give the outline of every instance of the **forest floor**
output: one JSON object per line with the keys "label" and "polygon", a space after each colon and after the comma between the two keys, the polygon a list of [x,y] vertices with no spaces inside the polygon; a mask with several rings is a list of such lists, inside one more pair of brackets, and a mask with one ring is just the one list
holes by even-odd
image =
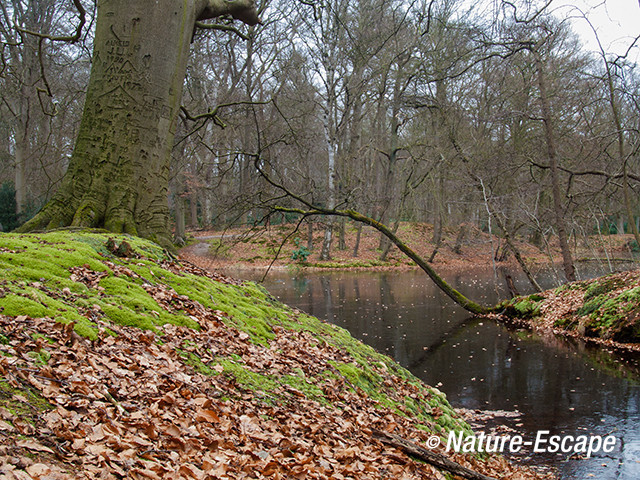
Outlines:
{"label": "forest floor", "polygon": [[[414,459],[401,448],[388,444],[389,434],[421,445],[434,436],[444,441],[451,430],[473,435],[473,431],[436,388],[427,386],[389,358],[353,339],[346,331],[281,304],[255,284],[241,282],[199,268],[187,262],[174,262],[156,245],[136,238],[85,232],[56,232],[36,235],[0,234],[0,479],[274,479],[295,478],[318,479],[445,479],[441,469]],[[446,452],[441,442],[434,451],[473,471],[504,479],[543,478],[541,473],[513,464],[499,456]]]}
{"label": "forest floor", "polygon": [[[205,268],[214,269],[255,269],[292,267],[310,269],[397,269],[418,268],[392,245],[385,261],[380,260],[380,234],[371,227],[363,227],[357,257],[352,254],[357,240],[357,228],[348,222],[345,228],[345,248],[340,248],[338,234],[334,235],[331,260],[323,261],[319,260],[324,232],[322,224],[314,224],[312,245],[307,257],[303,259],[308,243],[308,227],[297,230],[294,224],[252,228],[235,228],[222,231],[195,230],[190,232],[189,244],[181,250],[181,256]],[[441,242],[432,264],[438,270],[463,270],[485,266],[490,267],[494,265],[518,267],[513,256],[502,239],[482,231],[475,226],[466,224],[458,227],[444,229]],[[622,260],[628,261],[631,254],[629,246],[634,237],[629,234],[624,235],[590,236],[572,240],[574,258],[578,261],[618,262]],[[433,226],[425,223],[402,222],[399,226],[397,235],[423,258],[429,259],[436,246],[433,242]],[[515,244],[534,273],[562,260],[557,240],[553,239],[545,240],[540,248],[518,239]]]}

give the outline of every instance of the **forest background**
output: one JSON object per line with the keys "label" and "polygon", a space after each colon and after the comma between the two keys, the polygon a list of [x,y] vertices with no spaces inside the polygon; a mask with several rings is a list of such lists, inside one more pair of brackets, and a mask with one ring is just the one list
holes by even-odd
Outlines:
{"label": "forest background", "polygon": [[[470,227],[522,239],[543,249],[552,241],[560,245],[566,279],[575,279],[570,243],[589,236],[632,232],[631,249],[637,249],[640,214],[638,210],[639,85],[636,64],[638,37],[621,38],[614,49],[589,20],[605,14],[608,2],[598,2],[592,11],[556,1],[499,1],[471,4],[461,0],[341,0],[313,1],[269,0],[256,3],[262,24],[248,27],[223,17],[215,28],[195,30],[172,156],[169,199],[177,243],[185,240],[185,228],[271,225],[302,220],[299,214],[281,211],[299,206],[301,200],[322,209],[356,210],[397,230],[401,221],[430,223],[430,240],[438,246],[445,229],[457,229],[462,237]],[[90,69],[95,3],[52,0],[3,2],[0,21],[1,50],[0,157],[0,222],[7,231],[30,219],[54,194],[67,167],[78,131]],[[305,217],[306,227],[324,230],[320,258],[330,258],[332,250],[344,246],[346,219]],[[78,24],[77,2],[88,13],[81,37],[74,43],[49,41],[26,31],[62,36],[73,34]],[[571,29],[578,25],[591,34],[590,47]],[[385,259],[391,243],[380,237],[380,258]]]}

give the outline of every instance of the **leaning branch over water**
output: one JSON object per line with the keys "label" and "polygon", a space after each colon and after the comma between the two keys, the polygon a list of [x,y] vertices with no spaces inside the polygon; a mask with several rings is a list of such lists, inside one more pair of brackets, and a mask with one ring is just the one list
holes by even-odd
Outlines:
{"label": "leaning branch over water", "polygon": [[255,163],[256,168],[264,179],[271,185],[285,193],[287,197],[291,198],[304,205],[307,209],[279,206],[270,206],[273,210],[282,212],[299,214],[303,216],[311,216],[315,215],[326,216],[336,216],[349,218],[357,222],[371,226],[388,238],[398,249],[414,262],[431,278],[434,283],[456,303],[469,312],[480,315],[489,313],[490,309],[471,300],[459,292],[450,285],[419,255],[404,242],[386,225],[372,218],[351,209],[342,210],[334,208],[329,209],[321,206],[315,205],[291,191],[286,187],[273,180],[262,168],[257,157]]}

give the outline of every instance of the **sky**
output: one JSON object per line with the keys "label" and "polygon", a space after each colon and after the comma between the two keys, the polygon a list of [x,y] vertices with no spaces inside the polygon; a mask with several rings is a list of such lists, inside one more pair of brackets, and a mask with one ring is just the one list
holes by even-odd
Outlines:
{"label": "sky", "polygon": [[[606,52],[622,55],[626,52],[629,46],[640,33],[640,7],[639,0],[555,0],[552,4],[552,8],[559,18],[571,18],[574,31],[580,35],[586,47],[590,50],[598,51],[598,46],[592,29],[584,19],[579,18],[581,14],[577,8],[583,11],[596,29]],[[637,62],[640,58],[640,41],[638,47],[633,51],[631,58]]]}

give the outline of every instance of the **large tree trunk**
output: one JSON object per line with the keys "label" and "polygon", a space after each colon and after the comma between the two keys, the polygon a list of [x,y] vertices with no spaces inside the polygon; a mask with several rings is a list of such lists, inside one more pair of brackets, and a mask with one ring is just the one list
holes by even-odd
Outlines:
{"label": "large tree trunk", "polygon": [[248,23],[258,22],[252,0],[238,0],[231,2],[223,0],[187,0],[181,2],[158,0],[152,4],[141,0],[98,1],[98,17],[96,27],[92,68],[80,130],[68,170],[56,195],[34,219],[23,226],[22,231],[70,226],[102,227],[113,232],[126,232],[152,239],[166,246],[170,246],[169,213],[167,201],[169,162],[192,35],[196,20],[229,13]]}

